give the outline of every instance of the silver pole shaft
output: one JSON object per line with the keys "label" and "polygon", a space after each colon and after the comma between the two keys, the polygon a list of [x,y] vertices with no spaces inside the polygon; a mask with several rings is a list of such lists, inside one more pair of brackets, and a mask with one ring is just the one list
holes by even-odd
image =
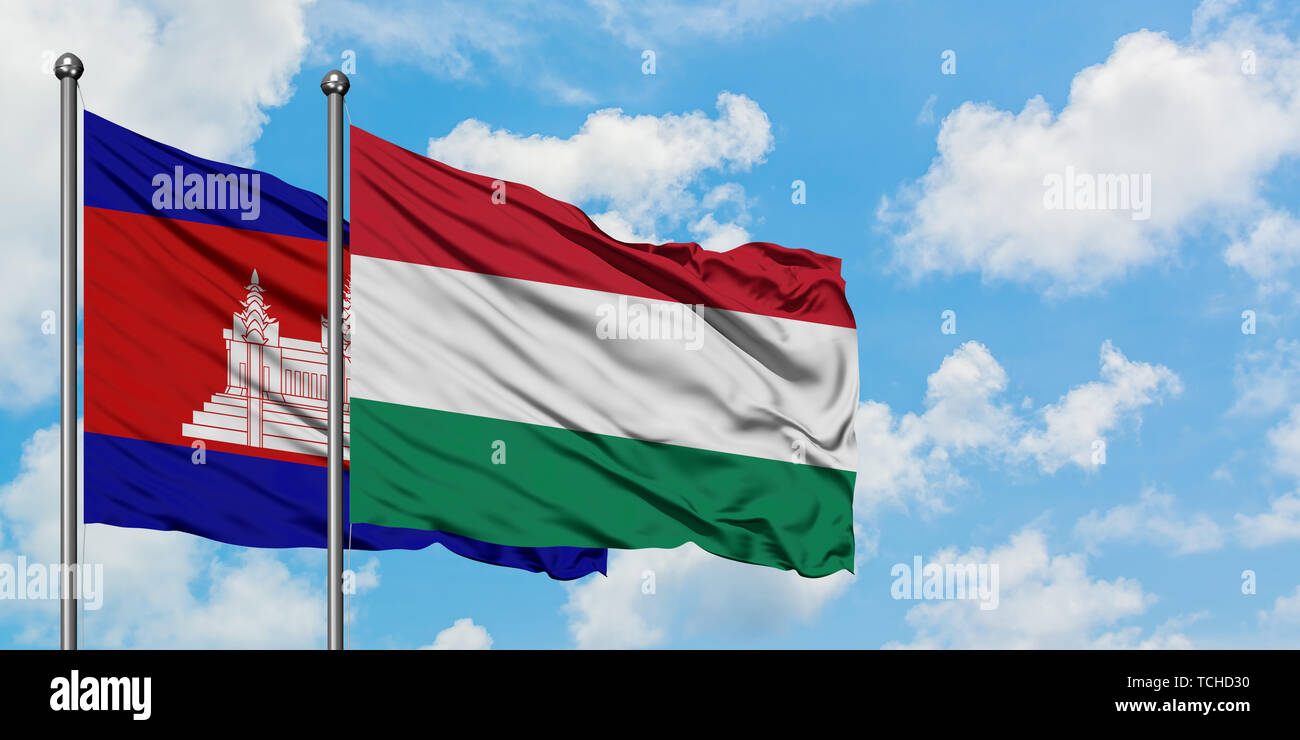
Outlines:
{"label": "silver pole shaft", "polygon": [[61,187],[60,191],[61,281],[60,346],[61,389],[60,542],[62,572],[60,610],[60,645],[63,650],[77,650],[78,596],[77,572],[78,478],[77,380],[78,262],[77,214],[78,198],[78,112],[77,99],[78,81],[84,70],[81,60],[71,53],[60,56],[53,70],[60,83],[61,107]]}
{"label": "silver pole shaft", "polygon": [[344,372],[343,361],[343,136],[344,97],[350,85],[348,78],[340,71],[331,71],[322,79],[321,88],[328,100],[328,329],[329,335],[328,358],[328,553],[328,649],[341,651],[344,646],[343,552],[344,540],[343,441]]}

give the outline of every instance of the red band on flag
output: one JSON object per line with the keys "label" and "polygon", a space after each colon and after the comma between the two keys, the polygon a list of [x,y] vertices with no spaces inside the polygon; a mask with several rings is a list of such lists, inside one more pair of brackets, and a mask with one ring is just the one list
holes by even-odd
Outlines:
{"label": "red band on flag", "polygon": [[352,207],[354,218],[353,254],[647,298],[846,327],[856,326],[845,295],[838,258],[767,243],[749,243],[725,252],[711,252],[694,243],[632,244],[616,240],[604,233],[577,207],[549,197],[525,185],[506,183],[503,203],[492,178],[465,172],[398,147],[358,128],[351,127]]}
{"label": "red band on flag", "polygon": [[[324,466],[324,457],[275,449],[273,445],[224,442],[201,433],[206,419],[244,415],[245,409],[224,410],[218,396],[229,390],[230,341],[224,338],[245,302],[254,269],[259,273],[260,291],[279,336],[320,342],[325,273],[325,244],[320,241],[96,208],[85,208],[85,237],[96,247],[85,252],[85,431],[141,440],[189,446],[194,438],[203,438],[210,449]],[[277,389],[309,397],[323,397],[324,350],[295,365],[299,372],[276,378]],[[211,247],[220,244],[221,256],[214,260]]]}

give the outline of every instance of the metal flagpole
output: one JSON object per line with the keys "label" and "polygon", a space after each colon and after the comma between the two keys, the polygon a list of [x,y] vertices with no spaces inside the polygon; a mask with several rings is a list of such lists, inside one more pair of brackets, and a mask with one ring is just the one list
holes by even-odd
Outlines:
{"label": "metal flagpole", "polygon": [[60,643],[63,650],[77,650],[78,586],[77,579],[78,465],[77,398],[78,362],[77,349],[78,261],[77,216],[78,194],[78,114],[77,98],[78,82],[84,71],[84,64],[75,54],[65,53],[57,59],[53,71],[60,84],[61,106],[61,186],[60,195],[61,217],[61,343],[61,456],[60,540],[62,572],[60,610]]}
{"label": "metal flagpole", "polygon": [[343,466],[343,423],[344,389],[342,309],[343,303],[343,135],[344,96],[350,87],[349,77],[335,69],[324,76],[320,86],[328,101],[328,333],[328,539],[328,646],[330,650],[342,650],[344,646],[343,583],[343,537],[344,533]]}

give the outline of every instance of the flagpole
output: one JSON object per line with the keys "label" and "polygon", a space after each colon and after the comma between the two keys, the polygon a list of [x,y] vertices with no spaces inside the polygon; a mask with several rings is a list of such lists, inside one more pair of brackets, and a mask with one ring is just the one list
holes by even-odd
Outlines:
{"label": "flagpole", "polygon": [[344,390],[342,306],[343,300],[343,111],[344,97],[350,86],[348,76],[334,69],[325,75],[320,87],[328,100],[328,334],[328,527],[328,649],[341,651],[344,647],[343,578],[344,493],[343,488],[343,422]]}
{"label": "flagpole", "polygon": [[63,650],[77,650],[78,585],[77,581],[78,463],[77,403],[78,358],[77,353],[78,256],[77,219],[78,191],[78,136],[77,101],[78,81],[84,71],[84,64],[75,54],[65,53],[57,59],[53,71],[60,84],[61,110],[61,178],[60,201],[61,273],[60,364],[61,371],[60,520],[61,579],[60,622],[60,645]]}

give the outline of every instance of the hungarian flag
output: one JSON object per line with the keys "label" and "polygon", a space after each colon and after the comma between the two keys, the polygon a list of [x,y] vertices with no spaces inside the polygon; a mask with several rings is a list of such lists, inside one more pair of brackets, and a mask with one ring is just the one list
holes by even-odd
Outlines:
{"label": "hungarian flag", "polygon": [[[326,202],[263,172],[204,159],[148,139],[89,112],[85,113],[84,264],[84,504],[85,522],[187,532],[234,545],[276,547],[326,547],[327,328],[324,321],[326,288]],[[437,543],[468,558],[572,578],[605,569],[606,552],[598,549],[504,547],[449,533],[358,524],[344,535],[356,549],[418,549]],[[350,348],[344,343],[345,368],[351,373]]]}
{"label": "hungarian flag", "polygon": [[353,519],[385,526],[448,531],[519,546],[560,545],[619,548],[671,548],[689,542],[727,558],[821,576],[852,567],[854,547],[851,518],[856,457],[853,417],[859,400],[856,331],[836,258],[757,242],[716,254],[693,244],[628,244],[605,235],[581,210],[524,186],[461,171],[351,128],[353,357]]}

